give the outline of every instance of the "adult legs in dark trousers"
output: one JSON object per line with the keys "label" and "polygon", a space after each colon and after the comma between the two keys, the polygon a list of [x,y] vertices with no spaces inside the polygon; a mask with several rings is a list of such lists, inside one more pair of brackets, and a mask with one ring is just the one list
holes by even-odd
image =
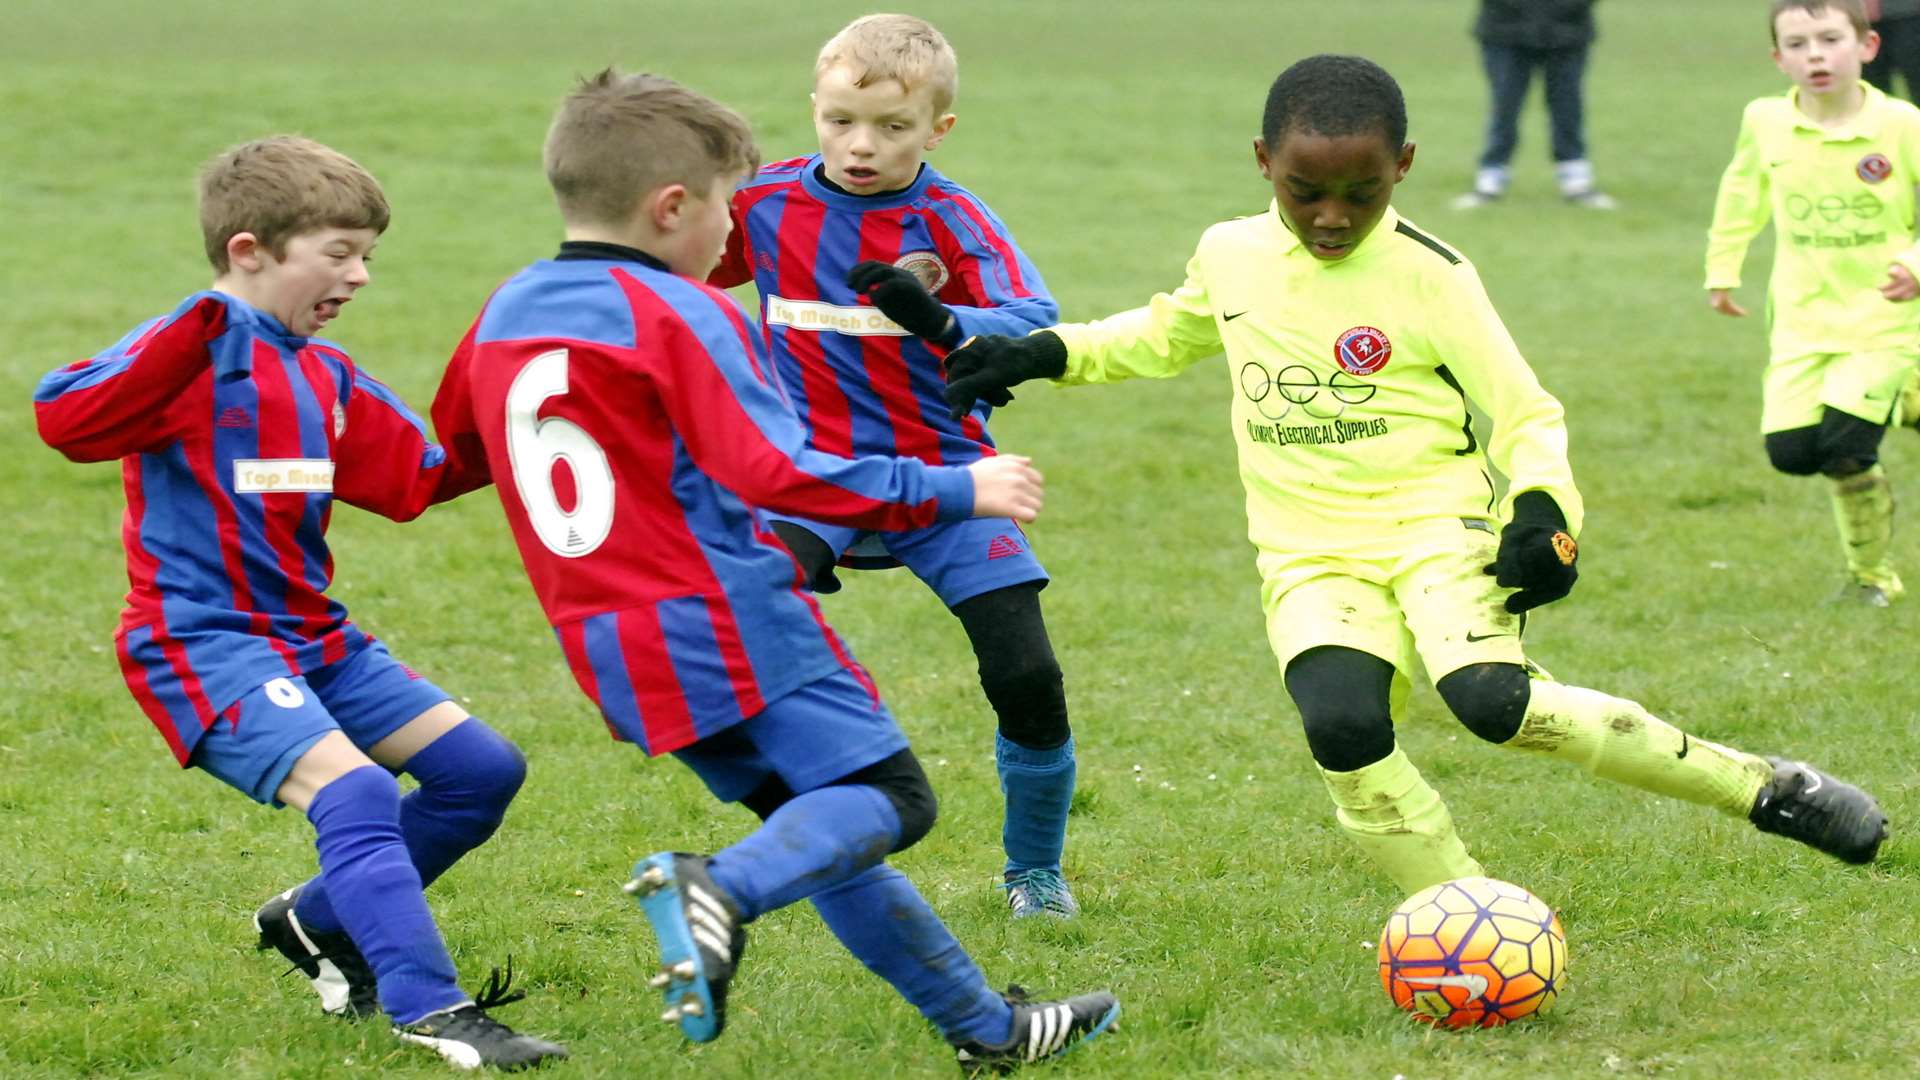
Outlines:
{"label": "adult legs in dark trousers", "polygon": [[1506,194],[1510,178],[1510,162],[1518,144],[1518,121],[1536,68],[1543,71],[1556,179],[1562,195],[1570,201],[1596,209],[1613,209],[1613,199],[1596,189],[1593,168],[1586,155],[1584,136],[1583,82],[1588,46],[1560,49],[1536,49],[1481,42],[1481,52],[1492,98],[1485,142],[1472,190],[1455,201],[1456,207],[1464,209],[1481,206]]}
{"label": "adult legs in dark trousers", "polygon": [[1504,196],[1509,183],[1509,164],[1518,143],[1518,121],[1532,78],[1536,54],[1518,47],[1481,42],[1481,54],[1491,99],[1485,142],[1475,179],[1473,194],[1488,200]]}
{"label": "adult legs in dark trousers", "polygon": [[1894,93],[1894,78],[1897,72],[1904,84],[1905,96],[1913,101],[1920,86],[1920,16],[1885,18],[1873,25],[1881,38],[1880,49],[1874,60],[1865,65],[1862,74],[1867,81],[1889,94]]}

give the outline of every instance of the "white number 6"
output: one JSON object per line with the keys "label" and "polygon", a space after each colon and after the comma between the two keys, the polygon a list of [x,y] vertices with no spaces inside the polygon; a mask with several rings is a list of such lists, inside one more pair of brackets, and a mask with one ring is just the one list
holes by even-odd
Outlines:
{"label": "white number 6", "polygon": [[[547,399],[568,393],[568,351],[560,349],[538,355],[517,374],[505,399],[509,455],[516,488],[531,525],[543,544],[557,555],[569,558],[583,557],[602,545],[610,531],[614,515],[614,482],[605,452],[582,427],[558,416],[539,419],[536,414]],[[569,465],[577,494],[573,510],[562,510],[553,486],[553,468],[562,459]]]}

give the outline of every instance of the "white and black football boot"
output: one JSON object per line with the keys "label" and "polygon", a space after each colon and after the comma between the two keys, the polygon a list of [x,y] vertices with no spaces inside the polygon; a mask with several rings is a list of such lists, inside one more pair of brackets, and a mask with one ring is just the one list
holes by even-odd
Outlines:
{"label": "white and black football boot", "polygon": [[1888,831],[1888,819],[1872,796],[1860,789],[1799,761],[1768,757],[1775,770],[1773,778],[1759,791],[1748,817],[1762,831],[1789,837],[1852,864],[1871,863]]}
{"label": "white and black football boot", "polygon": [[487,1011],[524,998],[524,991],[506,992],[512,980],[512,966],[510,957],[505,976],[496,967],[477,1000],[430,1014],[413,1023],[393,1026],[393,1034],[402,1040],[432,1049],[457,1068],[472,1069],[489,1066],[508,1071],[530,1068],[550,1059],[563,1059],[569,1056],[565,1046],[533,1036],[519,1033],[489,1015]]}
{"label": "white and black football boot", "polygon": [[1012,1034],[1005,1044],[993,1045],[972,1041],[955,1044],[957,1060],[964,1076],[1008,1073],[1020,1066],[1059,1056],[1115,1027],[1121,1008],[1113,994],[1101,991],[1078,995],[1062,1001],[1031,1002],[1024,988],[1010,985],[1004,996],[1013,1009]]}
{"label": "white and black football boot", "polygon": [[380,1011],[374,975],[359,949],[345,931],[316,931],[302,925],[293,911],[301,890],[297,886],[270,899],[252,916],[259,950],[276,949],[299,971],[308,978],[320,998],[324,1013],[355,1019],[373,1016]]}
{"label": "white and black football boot", "polygon": [[724,1028],[727,989],[746,947],[746,936],[737,905],[709,876],[706,857],[686,853],[660,852],[639,861],[624,891],[635,896],[655,931],[660,951],[660,966],[649,985],[663,991],[666,1008],[660,1019],[679,1025],[684,1036],[698,1043],[716,1039]]}

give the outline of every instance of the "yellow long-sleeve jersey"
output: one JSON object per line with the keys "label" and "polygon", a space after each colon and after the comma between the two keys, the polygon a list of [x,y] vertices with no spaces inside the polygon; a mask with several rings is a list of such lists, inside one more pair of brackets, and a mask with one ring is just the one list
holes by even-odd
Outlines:
{"label": "yellow long-sleeve jersey", "polygon": [[[1250,539],[1262,550],[1291,554],[1338,553],[1360,556],[1393,554],[1442,528],[1506,516],[1485,466],[1488,460],[1509,479],[1509,495],[1533,489],[1551,494],[1577,532],[1583,507],[1571,476],[1562,407],[1539,383],[1489,302],[1475,270],[1464,258],[1388,210],[1371,234],[1345,259],[1325,263],[1306,250],[1271,206],[1267,213],[1217,224],[1204,232],[1179,289],[1155,296],[1146,306],[1094,322],[1053,327],[1069,350],[1063,385],[1170,376],[1224,351],[1232,423],[1247,500]],[[1493,430],[1483,438],[1468,413],[1467,397],[1489,415]]]}
{"label": "yellow long-sleeve jersey", "polygon": [[1706,255],[1706,288],[1729,289],[1740,285],[1742,264],[1751,240],[1772,220],[1776,231],[1776,248],[1768,289],[1771,355],[1778,360],[1817,354],[1913,349],[1920,324],[1920,303],[1890,303],[1877,292],[1892,263],[1899,262],[1920,277],[1920,259],[1914,250],[1915,186],[1920,180],[1920,110],[1864,83],[1865,103],[1842,128],[1822,129],[1798,110],[1796,91],[1755,100],[1744,111],[1734,154],[1720,182]]}

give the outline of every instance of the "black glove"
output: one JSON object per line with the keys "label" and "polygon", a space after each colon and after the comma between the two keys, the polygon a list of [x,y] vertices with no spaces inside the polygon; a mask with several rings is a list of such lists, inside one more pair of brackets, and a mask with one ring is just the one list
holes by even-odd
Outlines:
{"label": "black glove", "polygon": [[908,271],[884,262],[869,260],[857,263],[849,271],[845,280],[848,286],[865,295],[883,314],[918,337],[949,347],[957,340],[959,328],[954,314],[927,290],[916,276]]}
{"label": "black glove", "polygon": [[1486,574],[1495,575],[1498,586],[1520,589],[1505,600],[1508,612],[1519,613],[1568,596],[1577,578],[1577,545],[1566,529],[1565,517],[1551,496],[1541,491],[1527,491],[1515,497],[1513,520],[1501,531],[1496,561],[1483,569]]}
{"label": "black glove", "polygon": [[977,398],[997,407],[1012,401],[1008,387],[1035,378],[1056,378],[1066,372],[1067,345],[1056,335],[1043,330],[1020,338],[995,335],[971,337],[946,358],[947,386],[943,394],[951,409],[951,419],[960,420],[972,410]]}

